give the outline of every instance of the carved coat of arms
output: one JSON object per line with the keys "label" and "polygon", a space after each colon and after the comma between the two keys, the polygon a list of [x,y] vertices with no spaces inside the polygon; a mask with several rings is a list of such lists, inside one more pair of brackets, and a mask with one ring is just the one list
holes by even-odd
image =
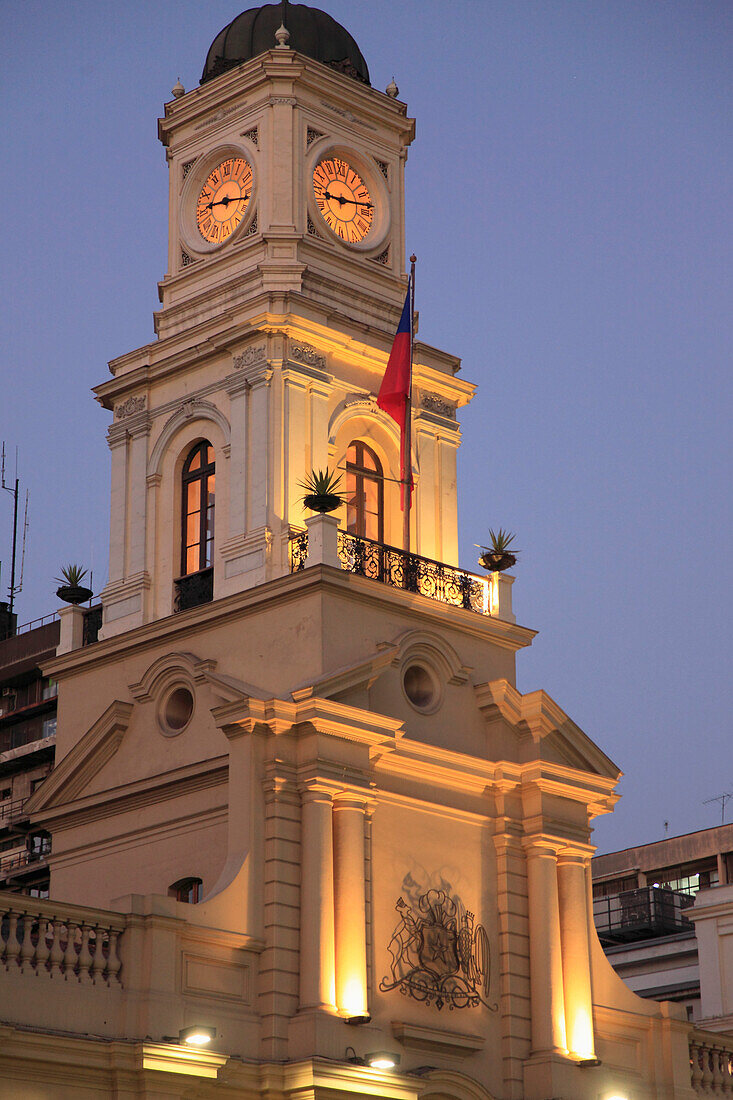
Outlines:
{"label": "carved coat of arms", "polygon": [[434,1003],[439,1010],[446,1004],[451,1009],[483,1005],[496,1012],[497,1006],[489,1002],[490,980],[490,947],[487,933],[482,924],[475,925],[473,912],[459,911],[459,903],[442,889],[429,889],[410,905],[400,896],[395,907],[400,918],[390,941],[391,974],[382,979],[378,988],[384,992],[397,988],[404,994],[427,1004]]}

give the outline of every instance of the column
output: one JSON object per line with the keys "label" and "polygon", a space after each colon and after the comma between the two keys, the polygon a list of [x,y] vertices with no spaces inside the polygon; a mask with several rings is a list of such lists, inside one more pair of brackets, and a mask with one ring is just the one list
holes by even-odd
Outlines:
{"label": "column", "polygon": [[246,486],[247,464],[247,397],[249,386],[246,376],[241,372],[226,381],[230,402],[230,415],[231,437],[230,460],[229,515],[229,538],[243,536],[246,530]]}
{"label": "column", "polygon": [[108,584],[120,581],[125,577],[125,559],[127,495],[127,433],[125,428],[116,423],[110,427],[108,434],[108,443],[111,453],[111,497],[110,520],[109,570]]}
{"label": "column", "polygon": [[302,792],[301,844],[300,941],[300,1008],[333,1008],[335,1001],[335,985],[332,799],[329,793],[315,789]]}
{"label": "column", "polygon": [[567,1044],[570,1053],[582,1059],[591,1059],[595,1057],[590,969],[589,932],[585,857],[581,853],[561,852],[558,858],[558,886]]}
{"label": "column", "polygon": [[539,838],[528,837],[525,842],[527,860],[530,954],[531,1032],[533,1053],[566,1053],[566,1046],[562,959],[556,857],[556,846]]}
{"label": "column", "polygon": [[140,418],[136,417],[135,422],[130,424],[129,431],[130,436],[128,497],[129,515],[129,561],[126,573],[128,577],[143,573],[146,567],[145,555],[146,539],[148,437],[150,430],[147,415],[141,414]]}
{"label": "column", "polygon": [[366,902],[364,856],[365,802],[357,796],[339,797],[334,806],[334,875],[335,923],[336,1005],[347,1017],[368,1016],[366,941]]}
{"label": "column", "polygon": [[264,528],[268,524],[271,489],[270,482],[274,456],[271,452],[270,425],[270,383],[274,373],[265,363],[252,369],[248,374],[250,389],[249,397],[247,485],[248,513],[246,529]]}
{"label": "column", "polygon": [[283,439],[283,459],[284,489],[282,507],[282,516],[286,523],[292,524],[300,519],[302,512],[301,500],[304,491],[301,484],[309,472],[306,466],[306,412],[307,380],[294,370],[284,369],[282,373],[284,390],[283,394],[284,414]]}

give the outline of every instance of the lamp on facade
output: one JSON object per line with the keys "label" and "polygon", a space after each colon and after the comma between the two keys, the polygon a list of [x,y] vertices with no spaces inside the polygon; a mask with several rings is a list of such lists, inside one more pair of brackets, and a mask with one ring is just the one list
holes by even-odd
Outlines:
{"label": "lamp on facade", "polygon": [[369,1053],[364,1057],[357,1056],[353,1047],[347,1047],[345,1052],[346,1060],[353,1065],[364,1066],[375,1069],[387,1070],[394,1069],[400,1064],[400,1055],[385,1051],[377,1051]]}
{"label": "lamp on facade", "polygon": [[199,1025],[192,1025],[179,1030],[179,1041],[181,1045],[200,1046],[205,1046],[216,1037],[216,1028]]}

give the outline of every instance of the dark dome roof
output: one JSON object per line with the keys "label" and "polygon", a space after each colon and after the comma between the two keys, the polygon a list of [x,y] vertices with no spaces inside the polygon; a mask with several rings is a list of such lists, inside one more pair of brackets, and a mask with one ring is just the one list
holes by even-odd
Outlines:
{"label": "dark dome roof", "polygon": [[294,49],[364,83],[370,84],[368,68],[359,48],[350,34],[327,13],[303,4],[290,4],[285,1],[250,9],[240,14],[216,36],[209,50],[200,83],[204,83],[233,67],[276,46],[275,32],[283,22],[290,34],[288,45]]}

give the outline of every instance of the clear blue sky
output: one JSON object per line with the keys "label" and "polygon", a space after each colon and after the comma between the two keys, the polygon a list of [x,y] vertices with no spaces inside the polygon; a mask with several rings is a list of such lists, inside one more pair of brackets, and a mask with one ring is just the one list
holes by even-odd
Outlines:
{"label": "clear blue sky", "polygon": [[[464,375],[481,387],[464,419],[460,497],[463,565],[474,569],[475,547],[498,524],[516,531],[521,553],[514,592],[519,621],[541,631],[531,651],[520,656],[518,685],[523,692],[543,686],[625,772],[616,814],[599,822],[595,840],[605,850],[670,835],[718,823],[721,811],[703,800],[733,787],[730,684],[731,138],[733,7],[729,2],[569,0],[321,1],[354,34],[379,89],[394,75],[418,127],[407,175],[408,247],[419,255],[421,339],[464,357]],[[30,490],[30,531],[19,613],[23,622],[56,608],[54,576],[66,560],[92,562],[97,592],[106,576],[108,484],[107,421],[88,391],[107,377],[106,361],[153,339],[152,316],[166,262],[166,165],[155,122],[178,76],[188,89],[197,82],[210,41],[242,8],[228,0],[9,2],[1,4],[3,148],[2,382],[0,433],[12,451],[19,446],[21,483]],[[11,497],[0,493],[0,551],[3,591],[9,579]]]}

